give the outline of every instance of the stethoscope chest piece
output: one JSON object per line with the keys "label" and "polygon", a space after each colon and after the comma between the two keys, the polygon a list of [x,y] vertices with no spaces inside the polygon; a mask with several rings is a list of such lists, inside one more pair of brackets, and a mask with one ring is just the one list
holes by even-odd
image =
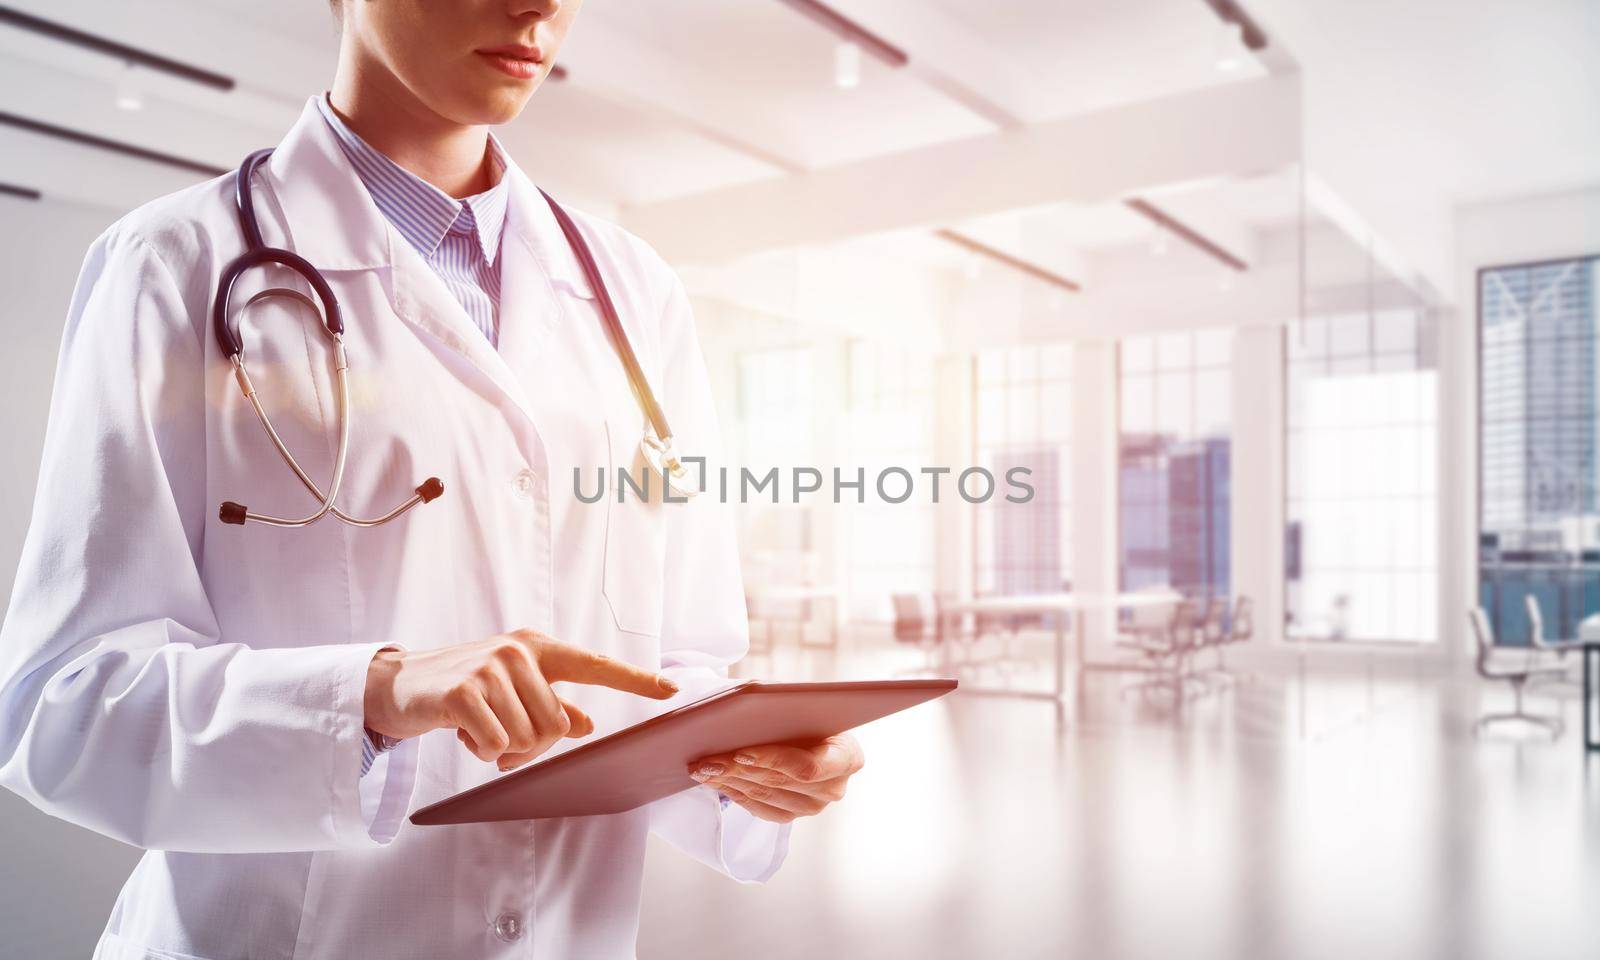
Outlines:
{"label": "stethoscope chest piece", "polygon": [[698,483],[674,450],[671,437],[663,441],[653,433],[646,433],[640,444],[641,454],[653,473],[663,479],[669,492],[683,499],[692,498],[701,492]]}
{"label": "stethoscope chest piece", "polygon": [[[316,267],[292,251],[266,245],[257,220],[250,188],[255,170],[270,156],[270,149],[251,153],[238,170],[235,182],[235,201],[246,250],[223,268],[212,305],[212,326],[223,356],[230,361],[239,389],[251,406],[274,449],[318,504],[317,510],[303,517],[281,517],[255,512],[233,501],[222,503],[219,515],[222,522],[237,525],[253,522],[288,528],[303,527],[330,515],[347,524],[368,527],[387,523],[421,504],[441,497],[445,486],[436,476],[415,487],[411,496],[387,513],[370,519],[350,516],[336,504],[343,480],[349,443],[351,408],[344,324],[340,306],[331,285]],[[251,381],[244,357],[244,342],[231,304],[234,286],[246,271],[274,264],[291,271],[310,288],[315,297],[287,288],[275,288],[253,295],[239,314],[263,299],[283,296],[317,315],[330,346],[336,385],[338,442],[332,476],[326,491],[305,472],[277,433]],[[561,206],[541,191],[598,300],[604,325],[650,426],[641,444],[642,457],[663,480],[667,491],[681,502],[702,491],[673,448],[671,429],[635,354],[594,257],[576,224]]]}
{"label": "stethoscope chest piece", "polygon": [[[305,471],[276,430],[249,375],[242,343],[235,328],[237,348],[229,357],[239,389],[252,408],[263,430],[277,453],[309,493],[319,501],[319,509],[305,517],[281,517],[252,511],[243,505],[232,501],[223,502],[218,516],[224,523],[236,525],[255,522],[281,527],[304,527],[328,515],[353,526],[369,527],[387,523],[421,503],[430,502],[443,494],[443,483],[437,478],[430,478],[413,490],[411,496],[390,512],[375,518],[358,518],[347,513],[336,504],[343,481],[349,446],[350,396],[348,377],[348,361],[342,333],[335,333],[324,324],[323,328],[332,346],[333,371],[336,387],[338,440],[332,477],[326,492]],[[298,304],[318,316],[317,303],[301,292],[287,288],[269,288],[254,295],[245,304],[240,313],[265,300],[279,298]]]}
{"label": "stethoscope chest piece", "polygon": [[[221,352],[230,361],[240,392],[251,406],[270,443],[303,486],[319,502],[316,511],[301,517],[283,517],[255,512],[233,500],[222,503],[218,517],[224,524],[239,525],[254,522],[285,528],[302,528],[329,516],[354,526],[369,527],[385,524],[419,505],[441,497],[444,487],[437,477],[428,478],[394,509],[376,518],[359,518],[346,513],[336,503],[344,476],[349,444],[350,396],[342,312],[331,286],[317,268],[292,251],[266,245],[254,211],[251,188],[254,172],[270,156],[270,149],[252,153],[236,172],[235,199],[246,250],[222,269],[212,307],[212,324]],[[301,305],[319,319],[323,333],[330,342],[336,387],[338,440],[332,477],[325,492],[300,465],[274,427],[249,375],[238,319],[257,303],[277,296]],[[272,288],[253,295],[236,316],[232,308],[232,293],[241,276],[251,269],[275,264],[291,271],[313,291],[315,298],[289,288]]]}

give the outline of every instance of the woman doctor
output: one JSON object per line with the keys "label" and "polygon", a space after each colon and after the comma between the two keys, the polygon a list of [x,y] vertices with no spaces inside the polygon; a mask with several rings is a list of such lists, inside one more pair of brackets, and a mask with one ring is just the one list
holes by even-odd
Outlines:
{"label": "woman doctor", "polygon": [[[51,813],[145,849],[97,947],[103,958],[632,957],[646,835],[650,831],[739,881],[765,880],[784,858],[790,821],[837,799],[863,759],[853,740],[840,736],[809,749],[760,745],[695,764],[697,787],[628,814],[584,819],[402,828],[407,811],[480,783],[573,737],[613,730],[716,686],[747,645],[735,541],[727,509],[711,500],[581,503],[566,481],[576,468],[637,469],[645,420],[603,326],[595,294],[542,196],[486,130],[516,117],[547,72],[581,4],[575,0],[343,0],[341,53],[332,94],[314,98],[251,184],[266,243],[291,249],[323,271],[343,307],[351,389],[350,454],[339,505],[353,516],[383,514],[426,475],[443,479],[446,494],[386,525],[360,529],[329,518],[299,529],[221,523],[216,504],[233,499],[265,513],[299,517],[319,506],[269,446],[207,324],[219,271],[244,249],[230,175],[147,205],[110,228],[89,251],[66,325],[32,527],[0,644],[0,782]],[[712,400],[686,297],[672,271],[643,243],[613,225],[577,215],[628,334],[686,450],[718,457]],[[242,307],[254,289],[305,286],[286,270],[251,270],[234,297],[251,374],[280,434],[312,478],[331,476],[337,439],[329,345],[303,303],[276,296]]]}

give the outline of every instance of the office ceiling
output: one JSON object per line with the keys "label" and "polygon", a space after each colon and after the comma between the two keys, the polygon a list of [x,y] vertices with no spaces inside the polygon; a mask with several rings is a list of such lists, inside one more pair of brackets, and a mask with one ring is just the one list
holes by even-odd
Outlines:
{"label": "office ceiling", "polygon": [[[1217,19],[1199,0],[1122,0],[1118,3],[1011,0],[993,5],[978,22],[954,3],[835,0],[837,8],[912,53],[912,69],[895,69],[863,56],[860,86],[846,91],[833,83],[837,37],[780,0],[683,0],[670,4],[591,0],[562,56],[571,77],[542,89],[527,114],[503,132],[524,165],[596,202],[620,206],[645,203],[995,132],[996,120],[972,109],[952,86],[975,92],[1019,124],[1259,75],[1257,66],[1222,74],[1211,63]],[[338,40],[332,18],[321,0],[294,0],[269,7],[243,0],[132,0],[100,3],[11,0],[18,10],[236,78],[238,89],[227,93],[201,88],[0,25],[0,52],[14,81],[0,88],[0,109],[220,166],[229,166],[248,147],[274,141],[309,93],[327,86]],[[54,195],[129,206],[144,199],[138,178],[122,193],[49,177],[47,163],[25,171],[46,181],[29,184]],[[23,153],[61,153],[81,149],[28,138],[3,141]],[[115,92],[128,84],[140,89],[145,107],[136,113],[117,109]],[[137,161],[106,158],[107,181]],[[16,165],[6,162],[0,175],[16,178]]]}
{"label": "office ceiling", "polygon": [[[1455,201],[1600,180],[1600,107],[1591,71],[1600,58],[1600,18],[1584,0],[1543,0],[1518,5],[1515,20],[1491,3],[1472,13],[1442,0],[1400,5],[1361,0],[1335,5],[1259,0],[1244,5],[1274,40],[1266,56],[1238,55],[1230,70],[1218,66],[1231,41],[1206,0],[1000,0],[976,6],[948,0],[830,0],[831,7],[909,54],[903,69],[863,56],[859,86],[843,90],[833,82],[839,38],[783,0],[590,0],[561,60],[570,76],[541,90],[526,115],[499,133],[535,179],[576,201],[618,216],[686,200],[713,206],[753,184],[804,185],[816,175],[868,164],[891,190],[898,157],[920,162],[989,138],[1025,148],[1034,131],[1070,117],[1105,117],[1209,90],[1242,90],[1297,69],[1307,78],[1304,134],[1310,165],[1327,160],[1329,187],[1425,270],[1441,267],[1437,218]],[[0,111],[226,169],[254,147],[275,142],[310,93],[327,87],[337,46],[336,28],[323,0],[127,0],[120,2],[8,0],[13,8],[237,79],[231,92],[196,86],[0,25]],[[1158,228],[1115,196],[1064,195],[930,223],[905,222],[888,235],[911,236],[948,228],[1051,272],[1075,279],[1094,274],[1094,258],[1137,248],[1164,255]],[[119,211],[202,176],[0,126],[0,182]],[[1282,169],[1243,168],[1148,185],[1137,192],[1217,246],[1250,260],[1263,234],[1298,215],[1299,194]],[[1063,171],[1089,160],[1136,165],[1138,144],[1088,140],[1061,156]],[[919,241],[905,255],[962,264],[971,252]],[[144,105],[137,112],[118,108],[119,93],[132,88]]]}

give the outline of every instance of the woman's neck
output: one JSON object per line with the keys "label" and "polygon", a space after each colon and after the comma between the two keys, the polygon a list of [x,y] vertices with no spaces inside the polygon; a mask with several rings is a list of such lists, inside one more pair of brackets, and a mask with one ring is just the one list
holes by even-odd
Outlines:
{"label": "woman's neck", "polygon": [[429,109],[384,68],[348,58],[342,61],[331,92],[331,105],[343,121],[367,143],[410,172],[453,197],[462,198],[486,191],[494,185],[495,171],[487,153],[487,127],[458,124]]}

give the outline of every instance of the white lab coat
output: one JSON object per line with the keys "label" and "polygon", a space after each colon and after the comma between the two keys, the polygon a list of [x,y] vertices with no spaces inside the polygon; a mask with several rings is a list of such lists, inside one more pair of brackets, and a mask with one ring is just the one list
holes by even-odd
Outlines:
{"label": "white lab coat", "polygon": [[[730,511],[707,496],[688,504],[582,503],[573,494],[573,470],[634,466],[644,423],[586,281],[543,199],[515,166],[502,257],[501,346],[496,352],[424,261],[380,215],[311,102],[254,188],[268,242],[293,248],[323,270],[345,308],[354,408],[343,507],[363,516],[384,512],[429,475],[444,479],[445,496],[382,528],[354,529],[329,519],[302,531],[221,525],[216,507],[227,498],[276,515],[301,515],[314,505],[268,444],[219,351],[208,316],[217,274],[243,247],[229,175],[145,206],[110,228],[89,252],[66,325],[32,526],[0,643],[0,781],[45,811],[148,850],[123,890],[96,954],[102,958],[268,958],[627,957],[634,953],[647,831],[740,880],[765,880],[783,859],[788,834],[697,787],[627,815],[428,828],[403,823],[408,811],[499,775],[442,730],[405,743],[360,777],[365,667],[379,646],[439,647],[525,626],[675,676],[689,697],[710,687],[747,648],[744,606]],[[645,244],[613,225],[578,215],[631,338],[687,453],[718,454],[712,395],[684,291],[672,272]],[[286,441],[315,478],[329,477],[335,436],[328,353],[313,325],[279,300],[255,310],[243,325],[251,374]],[[662,707],[600,688],[564,686],[605,733]],[[252,271],[233,302],[269,285],[292,285],[292,274]]]}

